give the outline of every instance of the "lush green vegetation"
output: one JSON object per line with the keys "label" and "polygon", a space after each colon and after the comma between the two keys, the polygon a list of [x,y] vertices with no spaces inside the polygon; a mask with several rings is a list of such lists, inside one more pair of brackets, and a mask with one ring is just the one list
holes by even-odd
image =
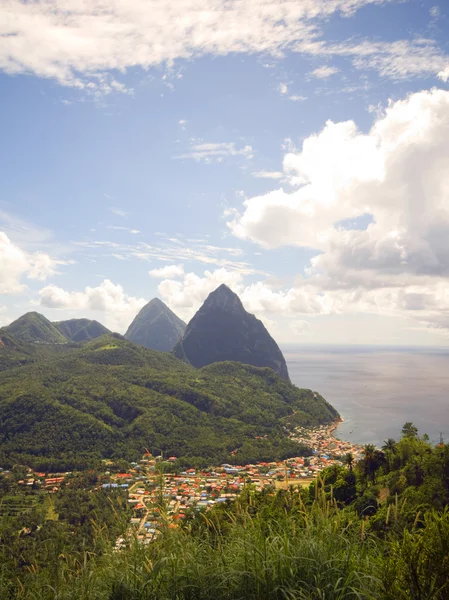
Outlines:
{"label": "lush green vegetation", "polygon": [[130,325],[125,335],[125,338],[135,343],[154,350],[170,352],[178,341],[182,336],[186,328],[186,324],[158,298],[154,298],[140,310]]}
{"label": "lush green vegetation", "polygon": [[141,455],[146,448],[155,448],[180,458],[183,464],[200,465],[225,462],[247,462],[285,458],[307,452],[305,448],[291,441],[283,428],[289,417],[307,426],[334,421],[338,413],[327,403],[309,390],[301,390],[284,381],[271,370],[233,363],[216,364],[197,370],[169,354],[149,350],[131,343],[116,334],[98,338],[81,347],[43,345],[30,357],[31,363],[0,372],[0,465],[27,464],[45,470],[75,469],[95,464],[103,457],[119,457],[131,459]]}
{"label": "lush green vegetation", "polygon": [[[406,424],[401,441],[387,440],[382,451],[367,446],[364,457],[357,465],[347,456],[348,466],[329,467],[310,488],[257,491],[249,484],[233,504],[215,507],[206,513],[193,511],[178,529],[165,528],[162,535],[146,548],[131,540],[128,548],[114,553],[112,543],[125,529],[126,506],[120,492],[96,490],[95,473],[86,474],[83,481],[75,480],[53,497],[54,509],[52,518],[43,500],[41,509],[33,506],[14,516],[4,515],[0,524],[0,597],[29,599],[170,600],[298,599],[306,600],[446,600],[449,596],[449,445],[432,448],[427,440],[419,437],[411,424]],[[16,493],[13,483],[8,483],[7,495]]]}
{"label": "lush green vegetation", "polygon": [[68,340],[74,342],[82,342],[96,338],[111,333],[109,330],[100,323],[94,320],[91,320],[85,318],[73,319],[53,323],[55,326],[62,335]]}
{"label": "lush green vegetation", "polygon": [[35,358],[35,348],[19,342],[10,335],[5,330],[0,329],[0,371],[23,365],[32,362]]}
{"label": "lush green vegetation", "polygon": [[30,312],[20,317],[3,330],[17,340],[24,343],[66,343],[67,339],[58,329],[56,326],[42,315],[36,312]]}

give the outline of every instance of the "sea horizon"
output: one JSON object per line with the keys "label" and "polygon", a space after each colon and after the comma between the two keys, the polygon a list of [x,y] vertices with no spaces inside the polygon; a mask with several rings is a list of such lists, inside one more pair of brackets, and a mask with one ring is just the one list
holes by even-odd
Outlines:
{"label": "sea horizon", "polygon": [[317,391],[338,410],[343,420],[334,433],[336,437],[360,444],[372,443],[380,447],[387,438],[400,439],[403,423],[410,421],[419,428],[419,435],[428,434],[432,443],[439,443],[441,433],[446,442],[449,436],[449,346],[420,346],[308,344],[281,344],[289,370],[291,380],[295,385]]}

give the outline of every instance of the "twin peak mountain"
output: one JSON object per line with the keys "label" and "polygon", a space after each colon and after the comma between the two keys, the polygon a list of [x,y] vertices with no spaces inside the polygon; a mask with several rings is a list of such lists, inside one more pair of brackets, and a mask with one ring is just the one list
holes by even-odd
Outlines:
{"label": "twin peak mountain", "polygon": [[[224,361],[235,361],[259,367],[270,367],[284,379],[290,381],[285,360],[280,349],[261,321],[246,311],[239,297],[226,286],[222,284],[208,296],[204,303],[187,325],[160,300],[156,297],[140,310],[125,334],[125,338],[132,342],[154,350],[171,352],[177,357],[198,368],[212,363]],[[16,343],[64,344],[68,342],[81,343],[111,332],[98,322],[85,319],[75,319],[53,323],[38,313],[32,312],[24,315],[0,331],[0,345],[5,347],[8,335]]]}
{"label": "twin peak mountain", "polygon": [[131,324],[125,336],[128,340],[155,350],[172,351],[175,356],[199,368],[211,363],[222,361],[234,361],[261,367],[270,367],[284,379],[290,381],[285,360],[280,349],[261,321],[246,311],[239,297],[223,283],[213,292],[208,297],[187,326],[159,299],[153,299],[142,309]]}

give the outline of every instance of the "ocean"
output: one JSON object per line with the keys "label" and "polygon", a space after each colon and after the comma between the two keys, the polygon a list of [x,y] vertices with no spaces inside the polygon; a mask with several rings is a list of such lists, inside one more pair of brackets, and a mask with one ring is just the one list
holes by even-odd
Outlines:
{"label": "ocean", "polygon": [[445,443],[449,442],[449,348],[422,348],[349,346],[282,345],[292,382],[298,386],[317,391],[338,410],[344,421],[335,432],[337,437],[360,444],[373,443],[380,447],[387,438],[399,439],[404,422],[411,421],[418,428],[420,434],[427,433],[433,443],[438,443],[442,432]]}

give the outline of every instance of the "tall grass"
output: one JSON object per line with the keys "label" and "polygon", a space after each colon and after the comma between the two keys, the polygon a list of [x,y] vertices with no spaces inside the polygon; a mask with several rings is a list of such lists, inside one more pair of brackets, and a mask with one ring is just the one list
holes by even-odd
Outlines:
{"label": "tall grass", "polygon": [[[0,597],[40,600],[96,599],[103,600],[256,600],[447,600],[449,596],[449,512],[430,513],[425,516],[423,527],[383,540],[366,530],[364,524],[351,513],[338,509],[334,501],[320,492],[311,506],[304,506],[299,493],[289,491],[262,502],[247,497],[237,501],[231,511],[206,513],[183,528],[169,529],[147,548],[135,542],[122,552],[84,553],[55,557],[55,566],[36,573],[31,572],[19,583],[13,585],[15,595],[11,595],[11,580],[0,570]],[[106,539],[105,532],[99,531],[98,549]],[[393,511],[387,516],[390,521],[395,518]]]}

